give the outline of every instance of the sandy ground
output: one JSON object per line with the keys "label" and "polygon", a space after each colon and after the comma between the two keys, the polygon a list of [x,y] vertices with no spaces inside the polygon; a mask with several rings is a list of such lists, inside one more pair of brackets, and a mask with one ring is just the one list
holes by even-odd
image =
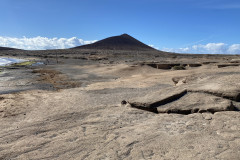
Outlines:
{"label": "sandy ground", "polygon": [[[32,77],[25,78],[34,82],[33,86],[47,84],[57,89],[52,89],[41,87],[28,89],[25,91],[0,95],[0,159],[109,159],[207,159],[211,160],[220,159],[238,160],[240,156],[240,108],[238,96],[240,92],[240,66],[234,66],[218,68],[216,63],[203,65],[199,67],[189,67],[185,70],[166,70],[153,68],[147,65],[140,65],[136,63],[109,63],[94,61],[62,59],[63,63],[47,65],[46,67],[37,69],[56,71],[60,75],[55,75],[40,71],[36,74],[28,72]],[[183,111],[187,108],[198,107],[207,108],[203,113],[173,114],[161,113],[157,114],[150,111],[135,108],[130,104],[136,103],[147,106],[168,98],[177,91],[188,90],[187,94],[157,106],[158,109],[173,108]],[[209,109],[214,106],[215,111],[211,113]],[[120,104],[124,99],[128,105]],[[68,85],[74,83],[78,81],[78,85]],[[226,108],[229,103],[233,108]],[[66,83],[59,84],[58,80]],[[177,83],[172,80],[178,78]],[[206,59],[210,62],[214,59]],[[62,88],[58,86],[68,86]],[[197,93],[192,93],[193,89]]]}

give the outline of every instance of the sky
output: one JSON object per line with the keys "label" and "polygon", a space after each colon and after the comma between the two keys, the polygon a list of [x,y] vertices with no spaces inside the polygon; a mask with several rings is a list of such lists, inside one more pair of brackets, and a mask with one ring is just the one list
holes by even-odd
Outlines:
{"label": "sky", "polygon": [[40,49],[53,49],[68,48],[91,43],[112,36],[120,35],[126,33],[147,44],[160,50],[183,53],[233,54],[240,54],[240,1],[238,0],[0,0],[0,46],[7,47],[12,47],[31,50]]}

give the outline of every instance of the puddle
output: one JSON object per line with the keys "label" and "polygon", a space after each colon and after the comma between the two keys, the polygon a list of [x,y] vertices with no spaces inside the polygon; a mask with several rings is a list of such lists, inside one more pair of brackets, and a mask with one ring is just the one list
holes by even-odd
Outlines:
{"label": "puddle", "polygon": [[9,65],[14,63],[18,63],[28,61],[26,60],[21,59],[7,58],[3,57],[1,58],[0,59],[0,66],[4,66]]}
{"label": "puddle", "polygon": [[37,66],[44,65],[44,63],[42,62],[35,62],[37,63],[33,63],[32,66]]}
{"label": "puddle", "polygon": [[0,68],[2,65],[2,67],[11,65],[12,64],[26,62],[31,62],[28,64],[22,64],[22,65],[37,66],[44,65],[44,63],[42,62],[36,62],[32,61],[34,62],[27,60],[23,59],[19,59],[11,58],[0,57]]}

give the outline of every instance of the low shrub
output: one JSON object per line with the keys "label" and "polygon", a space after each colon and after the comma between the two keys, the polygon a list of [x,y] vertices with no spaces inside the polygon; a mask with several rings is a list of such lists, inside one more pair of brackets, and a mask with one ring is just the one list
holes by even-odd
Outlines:
{"label": "low shrub", "polygon": [[185,67],[180,65],[181,66],[174,66],[173,65],[172,70],[185,70]]}

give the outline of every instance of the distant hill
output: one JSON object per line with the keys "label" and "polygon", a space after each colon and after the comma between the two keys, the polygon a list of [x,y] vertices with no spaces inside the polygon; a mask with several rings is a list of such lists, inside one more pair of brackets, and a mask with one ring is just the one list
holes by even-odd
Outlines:
{"label": "distant hill", "polygon": [[18,49],[6,47],[0,47],[0,51],[3,50],[16,50]]}
{"label": "distant hill", "polygon": [[98,49],[115,50],[155,50],[155,49],[143,43],[127,34],[123,34],[119,36],[115,36],[104,39],[91,44],[79,46],[78,47],[74,47],[74,49]]}

